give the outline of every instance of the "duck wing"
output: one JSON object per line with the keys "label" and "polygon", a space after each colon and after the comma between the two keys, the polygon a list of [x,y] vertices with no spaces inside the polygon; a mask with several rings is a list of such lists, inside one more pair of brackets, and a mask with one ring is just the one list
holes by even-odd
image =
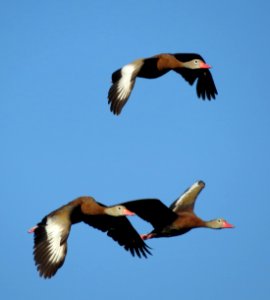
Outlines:
{"label": "duck wing", "polygon": [[177,219],[177,214],[176,214],[169,208],[158,199],[142,199],[138,200],[135,200],[123,203],[124,206],[144,220],[150,223],[155,229],[159,229],[164,227],[170,224],[176,219]]}
{"label": "duck wing", "polygon": [[35,263],[39,272],[40,276],[46,278],[50,278],[55,275],[58,270],[64,263],[67,252],[67,240],[70,232],[71,222],[63,223],[61,218],[57,215],[53,216],[47,215],[49,216],[44,217],[42,221],[38,223],[34,231],[34,251],[33,251]]}
{"label": "duck wing", "polygon": [[83,222],[91,226],[104,232],[121,246],[123,246],[125,250],[129,251],[133,255],[131,256],[137,255],[140,259],[142,256],[146,258],[149,253],[151,256],[150,248],[146,244],[141,238],[140,236],[126,217],[120,216],[122,217],[115,217],[107,215],[94,215],[92,216],[88,215],[84,215],[82,219]]}
{"label": "duck wing", "polygon": [[188,212],[193,212],[195,202],[199,194],[205,186],[205,183],[202,181],[197,181],[190,187],[179,197],[170,205],[170,209],[174,212],[177,213],[185,211]]}
{"label": "duck wing", "polygon": [[181,75],[190,85],[193,85],[196,80],[197,80],[197,84],[196,88],[197,94],[198,97],[203,99],[204,101],[207,97],[208,100],[215,99],[217,94],[218,94],[213,78],[210,71],[207,69],[197,69],[177,68],[179,69],[174,69],[174,71]]}

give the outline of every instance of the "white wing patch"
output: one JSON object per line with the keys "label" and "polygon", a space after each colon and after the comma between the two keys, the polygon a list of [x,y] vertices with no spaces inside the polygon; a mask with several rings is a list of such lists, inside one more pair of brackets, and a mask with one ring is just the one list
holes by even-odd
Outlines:
{"label": "white wing patch", "polygon": [[66,243],[61,244],[61,242],[63,238],[63,227],[59,224],[56,223],[53,219],[49,218],[48,217],[46,227],[47,239],[49,255],[48,259],[50,263],[55,264],[56,264],[63,260],[65,256],[66,252]]}
{"label": "white wing patch", "polygon": [[174,204],[174,208],[172,209],[175,213],[179,207],[183,205],[183,203],[188,196],[192,193],[193,193],[195,189],[197,189],[200,185],[200,181],[195,182],[191,187],[190,187],[176,200]]}
{"label": "white wing patch", "polygon": [[121,101],[126,101],[130,94],[134,85],[136,76],[134,76],[134,71],[136,70],[136,66],[133,65],[133,64],[129,64],[125,66],[124,66],[121,71],[121,78],[117,83],[117,88],[118,100]]}

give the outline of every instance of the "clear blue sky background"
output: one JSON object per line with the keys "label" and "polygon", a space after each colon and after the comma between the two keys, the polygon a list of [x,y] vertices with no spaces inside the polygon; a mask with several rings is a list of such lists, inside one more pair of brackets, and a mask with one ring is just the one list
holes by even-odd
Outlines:
{"label": "clear blue sky background", "polygon": [[[0,13],[1,59],[0,78],[1,181],[1,248],[0,295],[2,299],[132,299],[264,299],[270,294],[269,229],[270,117],[269,81],[270,53],[269,35],[270,23],[269,15],[270,7],[269,1],[108,1],[10,1],[1,2]],[[104,234],[83,224],[73,226],[69,240],[69,249],[65,264],[52,280],[43,280],[38,275],[32,258],[33,236],[27,234],[27,229],[41,220],[46,214],[80,195],[91,195],[104,204],[112,204],[139,198],[158,197],[168,205],[198,178],[204,180],[206,185],[197,202],[196,211],[204,220],[222,216],[237,227],[233,230],[218,231],[202,229],[195,230],[181,237],[151,240],[147,243],[153,248],[153,257],[140,260],[131,256]],[[107,104],[107,95],[113,71],[136,58],[151,56],[162,52],[198,52],[213,66],[212,72],[219,94],[216,101],[202,101],[197,99],[194,87],[190,87],[178,74],[172,73],[155,80],[138,80],[128,103],[119,117],[113,116]],[[142,234],[152,228],[135,216],[131,221]]]}

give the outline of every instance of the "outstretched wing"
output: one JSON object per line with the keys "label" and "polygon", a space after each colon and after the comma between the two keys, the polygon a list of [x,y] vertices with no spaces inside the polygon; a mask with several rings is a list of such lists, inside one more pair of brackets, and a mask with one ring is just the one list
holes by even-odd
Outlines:
{"label": "outstretched wing", "polygon": [[203,99],[204,101],[207,97],[208,100],[215,99],[215,98],[218,93],[212,76],[209,70],[207,69],[195,69],[180,68],[178,69],[174,69],[174,71],[178,73],[192,86],[197,78],[197,84],[196,88],[198,97]]}
{"label": "outstretched wing", "polygon": [[198,196],[201,191],[205,186],[205,183],[202,181],[197,181],[190,187],[178,198],[171,204],[170,208],[173,212],[177,213],[181,212],[186,211],[192,212],[194,208],[195,202]]}
{"label": "outstretched wing", "polygon": [[120,114],[122,109],[128,100],[134,86],[136,78],[136,66],[132,64],[129,64],[123,67],[123,68],[116,71],[112,74],[112,85],[109,90],[108,97],[108,102],[110,105],[110,109],[114,114],[118,115]]}
{"label": "outstretched wing", "polygon": [[126,250],[130,252],[132,256],[136,255],[141,258],[142,256],[147,257],[147,253],[151,255],[150,249],[142,239],[126,217],[120,216],[122,217],[115,217],[107,215],[95,215],[97,216],[83,215],[83,222],[95,228],[108,233],[106,234],[110,237]]}
{"label": "outstretched wing", "polygon": [[169,208],[165,205],[158,199],[139,199],[141,200],[136,200],[123,203],[121,204],[123,205],[128,209],[133,212],[141,218],[146,221],[150,223],[156,229],[162,228],[172,223],[177,217],[177,215]]}
{"label": "outstretched wing", "polygon": [[50,217],[46,216],[37,226],[34,231],[34,260],[40,275],[45,278],[50,278],[55,275],[58,270],[63,264],[66,256],[67,250],[67,239],[69,235],[70,229],[70,225],[64,227],[63,225],[56,216]]}

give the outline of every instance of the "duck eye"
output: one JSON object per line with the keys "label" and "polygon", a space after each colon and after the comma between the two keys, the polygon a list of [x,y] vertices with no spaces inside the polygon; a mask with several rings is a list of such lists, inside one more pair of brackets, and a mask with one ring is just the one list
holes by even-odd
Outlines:
{"label": "duck eye", "polygon": [[194,60],[194,64],[198,64],[198,60]]}

